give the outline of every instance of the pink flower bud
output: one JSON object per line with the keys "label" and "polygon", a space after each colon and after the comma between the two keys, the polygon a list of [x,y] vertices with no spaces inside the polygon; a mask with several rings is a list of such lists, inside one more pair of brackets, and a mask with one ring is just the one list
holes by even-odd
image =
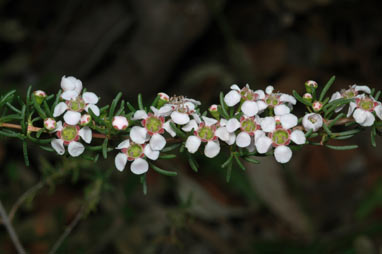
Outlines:
{"label": "pink flower bud", "polygon": [[115,116],[113,119],[112,124],[113,128],[117,130],[126,130],[129,125],[127,118],[123,116]]}

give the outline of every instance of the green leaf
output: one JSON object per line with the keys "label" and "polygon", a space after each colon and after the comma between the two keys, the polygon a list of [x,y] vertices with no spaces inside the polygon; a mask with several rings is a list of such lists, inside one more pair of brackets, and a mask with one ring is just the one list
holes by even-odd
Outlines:
{"label": "green leaf", "polygon": [[142,96],[139,92],[138,97],[138,106],[140,110],[144,110],[143,101],[142,100]]}
{"label": "green leaf", "polygon": [[13,100],[15,92],[17,91],[15,90],[11,90],[11,91],[7,93],[3,96],[0,99],[0,108],[6,104],[7,103],[8,103]]}
{"label": "green leaf", "polygon": [[232,158],[231,161],[228,163],[227,168],[226,177],[226,181],[227,183],[230,182],[231,175],[232,171],[232,166],[233,162],[232,164]]}
{"label": "green leaf", "polygon": [[233,153],[231,153],[229,158],[220,166],[223,168],[224,168],[228,166],[228,164],[232,163],[233,157],[234,156]]}
{"label": "green leaf", "polygon": [[244,171],[246,170],[245,166],[243,164],[240,160],[236,152],[234,155],[234,157],[236,161],[236,162],[240,168]]}
{"label": "green leaf", "polygon": [[108,138],[105,138],[105,139],[102,146],[102,152],[104,159],[107,159],[108,145]]}
{"label": "green leaf", "polygon": [[25,141],[23,141],[23,153],[25,164],[28,168],[30,164],[29,161],[28,155],[27,142]]}
{"label": "green leaf", "polygon": [[323,125],[324,126],[322,126],[326,133],[330,136],[332,136],[332,133],[328,127],[324,122]]}
{"label": "green leaf", "polygon": [[332,128],[339,119],[345,116],[345,114],[343,113],[341,113],[335,117],[328,125],[329,130],[331,128]]}
{"label": "green leaf", "polygon": [[118,103],[122,96],[122,92],[119,92],[114,99],[111,105],[109,112],[109,119],[111,122],[114,115],[115,110]]}
{"label": "green leaf", "polygon": [[160,98],[160,97],[158,94],[153,101],[151,105],[151,106],[156,107]]}
{"label": "green leaf", "polygon": [[377,100],[379,99],[381,92],[382,91],[378,91],[375,96],[374,99]]}
{"label": "green leaf", "polygon": [[312,103],[308,101],[307,101],[300,96],[294,89],[293,92],[292,92],[295,98],[300,102],[307,106],[312,106]]}
{"label": "green leaf", "polygon": [[158,157],[161,159],[172,159],[178,157],[174,154],[162,154]]}
{"label": "green leaf", "polygon": [[198,172],[198,168],[199,166],[198,164],[191,154],[187,153],[188,157],[188,162],[190,166],[193,170],[193,171]]}
{"label": "green leaf", "polygon": [[21,110],[18,109],[8,102],[6,102],[6,104],[11,110],[20,115],[21,114]]}
{"label": "green leaf", "polygon": [[128,102],[126,102],[126,105],[128,109],[132,112],[135,112],[137,110]]}
{"label": "green leaf", "polygon": [[336,77],[334,76],[332,76],[326,84],[323,89],[320,95],[319,101],[323,101],[324,98],[327,92],[333,84],[335,80]]}
{"label": "green leaf", "polygon": [[242,158],[245,158],[243,159],[251,163],[256,164],[260,164],[260,161],[259,161],[248,156]]}
{"label": "green leaf", "polygon": [[227,111],[227,106],[224,101],[224,96],[223,92],[220,92],[220,97],[219,95],[220,103],[220,107],[218,107],[219,110],[219,108],[221,109],[221,113],[223,116],[224,117],[227,119],[229,119],[229,115]]}
{"label": "green leaf", "polygon": [[151,168],[160,174],[168,176],[177,176],[177,172],[168,171],[160,168],[153,164],[154,163],[149,163]]}
{"label": "green leaf", "polygon": [[143,194],[146,195],[147,195],[147,185],[146,178],[146,174],[143,174],[141,177],[141,182],[143,189]]}
{"label": "green leaf", "polygon": [[98,124],[101,125],[106,125],[105,121],[100,118],[101,117],[96,116],[90,107],[89,106],[88,112],[91,116],[94,121]]}
{"label": "green leaf", "polygon": [[177,143],[178,144],[175,144],[168,146],[161,150],[161,152],[165,152],[164,153],[172,151],[179,147],[181,144]]}
{"label": "green leaf", "polygon": [[324,145],[327,147],[334,150],[348,150],[357,149],[358,147],[358,145],[352,145],[338,146],[328,145]]}
{"label": "green leaf", "polygon": [[39,103],[38,105],[38,103],[35,96],[33,94],[32,97],[32,102],[34,107],[39,115],[42,119],[46,119],[47,117],[45,113],[42,109],[40,105]]}
{"label": "green leaf", "polygon": [[372,126],[371,133],[371,143],[373,147],[376,147],[377,146],[376,143],[375,139],[376,135],[376,127],[374,126]]}
{"label": "green leaf", "polygon": [[187,138],[186,137],[186,134],[181,131],[173,122],[170,122],[170,125],[177,135],[178,136],[183,139]]}
{"label": "green leaf", "polygon": [[120,107],[116,114],[118,116],[119,116],[124,112],[125,108],[125,101],[123,100],[122,99]]}

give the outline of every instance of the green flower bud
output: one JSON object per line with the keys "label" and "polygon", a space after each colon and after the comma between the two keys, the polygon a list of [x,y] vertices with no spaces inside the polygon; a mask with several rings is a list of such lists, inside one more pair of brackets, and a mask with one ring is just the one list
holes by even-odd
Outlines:
{"label": "green flower bud", "polygon": [[309,80],[305,82],[305,86],[307,93],[313,93],[313,92],[318,86],[317,82],[312,80]]}
{"label": "green flower bud", "polygon": [[36,98],[36,102],[41,105],[47,96],[45,92],[41,90],[36,90],[38,91],[34,91],[33,94],[35,97]]}
{"label": "green flower bud", "polygon": [[215,118],[218,119],[220,118],[220,114],[218,110],[218,106],[215,104],[214,104],[210,106],[209,109],[210,114]]}

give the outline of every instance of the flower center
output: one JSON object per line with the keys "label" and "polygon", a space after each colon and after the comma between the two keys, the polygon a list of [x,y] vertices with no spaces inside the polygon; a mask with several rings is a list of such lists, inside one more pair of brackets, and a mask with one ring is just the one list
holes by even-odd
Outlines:
{"label": "flower center", "polygon": [[265,103],[269,105],[270,106],[275,106],[279,104],[279,97],[277,95],[271,94],[272,95],[267,95],[269,96],[265,99]]}
{"label": "flower center", "polygon": [[246,87],[245,87],[241,90],[240,94],[241,92],[242,99],[247,100],[251,100],[249,101],[256,100],[258,96],[258,94],[254,93],[250,88]]}
{"label": "flower center", "polygon": [[203,140],[211,140],[215,137],[214,132],[210,126],[204,126],[200,128],[199,128],[198,132],[198,136]]}
{"label": "flower center", "polygon": [[289,139],[289,135],[288,131],[287,131],[283,129],[280,129],[273,132],[272,136],[272,140],[274,144],[279,145],[283,145],[288,143]]}
{"label": "flower center", "polygon": [[246,132],[249,133],[253,133],[255,130],[256,132],[257,126],[254,120],[255,119],[250,118],[246,119],[241,122],[241,129]]}
{"label": "flower center", "polygon": [[69,142],[73,141],[78,140],[78,128],[76,126],[72,126],[69,125],[65,126],[64,126],[60,133],[60,138],[65,141],[68,142]]}
{"label": "flower center", "polygon": [[366,99],[361,99],[358,103],[358,107],[366,111],[373,111],[374,107],[374,102],[369,98],[364,98]]}
{"label": "flower center", "polygon": [[344,98],[349,99],[354,97],[358,94],[356,90],[355,92],[355,89],[347,89],[349,90],[345,90],[342,94]]}
{"label": "flower center", "polygon": [[314,115],[310,116],[309,115],[308,119],[310,122],[314,124],[315,123],[318,121],[317,117]]}
{"label": "flower center", "polygon": [[68,107],[73,111],[80,112],[84,110],[86,105],[83,99],[79,97],[76,97],[78,98],[69,101],[68,103]]}
{"label": "flower center", "polygon": [[160,131],[162,128],[163,123],[162,122],[160,118],[153,116],[149,116],[145,121],[145,128],[146,128],[148,132],[156,133]]}
{"label": "flower center", "polygon": [[127,152],[128,157],[135,159],[141,157],[143,153],[143,147],[141,145],[137,144],[131,144],[127,149],[126,154]]}

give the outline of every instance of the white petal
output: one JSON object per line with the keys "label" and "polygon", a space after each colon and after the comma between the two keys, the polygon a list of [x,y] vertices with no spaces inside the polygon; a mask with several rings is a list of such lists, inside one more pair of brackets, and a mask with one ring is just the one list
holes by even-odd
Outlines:
{"label": "white petal", "polygon": [[144,153],[146,156],[147,157],[151,160],[157,160],[160,154],[160,152],[156,150],[152,150],[150,145],[146,145],[144,149]]}
{"label": "white petal", "polygon": [[85,108],[86,112],[90,111],[89,110],[89,108],[93,111],[94,115],[98,116],[100,115],[100,111],[99,107],[93,104],[88,104]]}
{"label": "white petal", "polygon": [[72,125],[77,125],[79,122],[81,118],[81,113],[73,111],[67,111],[64,115],[64,119],[67,124]]}
{"label": "white petal", "polygon": [[354,87],[356,91],[360,91],[364,92],[368,94],[372,93],[371,92],[370,88],[367,86],[361,86],[355,85],[352,87]]}
{"label": "white petal", "polygon": [[255,141],[256,143],[258,139],[262,137],[265,137],[266,136],[264,131],[260,130],[256,130],[255,133],[254,138],[255,136]]}
{"label": "white petal", "polygon": [[226,126],[228,121],[226,119],[222,118],[222,120],[221,118],[219,122],[221,126]]}
{"label": "white petal", "polygon": [[68,108],[67,104],[65,102],[61,102],[57,104],[54,109],[53,117],[57,117],[63,114]]}
{"label": "white petal", "polygon": [[167,121],[163,124],[163,127],[167,132],[168,133],[173,137],[177,136],[176,135],[176,132],[174,131],[170,125],[170,121],[171,120]]}
{"label": "white petal", "polygon": [[[306,131],[307,130],[313,130],[314,132],[321,128],[323,124],[323,120],[321,115],[320,114],[312,113],[307,113],[303,118],[302,123]],[[313,119],[315,121],[314,123],[309,119]]]}
{"label": "white petal", "polygon": [[347,117],[350,117],[352,114],[357,105],[355,104],[357,103],[351,102],[349,104],[348,114],[347,112]]}
{"label": "white petal", "polygon": [[274,89],[274,87],[272,86],[267,86],[265,90],[266,94],[268,94],[269,95],[270,93],[271,95]]}
{"label": "white petal", "polygon": [[204,153],[208,158],[212,158],[218,155],[220,151],[220,145],[218,141],[209,141],[205,147],[204,152]]}
{"label": "white petal", "polygon": [[185,146],[189,153],[195,153],[199,148],[201,143],[201,139],[199,137],[195,136],[189,136],[186,141],[186,142]]}
{"label": "white petal", "polygon": [[73,141],[75,142],[70,142],[69,147],[68,145],[68,150],[69,154],[73,157],[77,157],[83,153],[85,149],[84,145],[78,142]]}
{"label": "white petal", "polygon": [[131,119],[135,120],[139,120],[146,119],[148,117],[147,113],[143,110],[137,110],[134,114],[133,118]]}
{"label": "white petal", "polygon": [[205,122],[207,126],[209,126],[213,125],[217,123],[217,120],[213,118],[205,117],[207,116],[202,116],[203,121]]}
{"label": "white petal", "polygon": [[282,94],[280,97],[280,101],[282,102],[286,102],[290,103],[294,105],[296,104],[296,100],[293,96],[286,94]]}
{"label": "white petal", "polygon": [[169,116],[173,110],[171,106],[169,104],[165,104],[167,105],[162,106],[159,110],[158,114],[161,116]]}
{"label": "white petal", "polygon": [[194,113],[193,115],[192,113],[192,117],[195,119],[196,123],[200,124],[202,122],[201,119],[198,114]]}
{"label": "white petal", "polygon": [[153,106],[150,106],[151,111],[153,112],[155,116],[159,116],[159,110]]}
{"label": "white petal", "polygon": [[251,138],[249,134],[245,132],[241,132],[237,135],[236,139],[236,143],[238,147],[242,147],[243,148],[249,146],[251,142]]}
{"label": "white petal", "polygon": [[288,114],[290,113],[290,109],[287,105],[283,104],[281,104],[276,106],[275,105],[274,110],[275,114],[279,116],[283,115]]}
{"label": "white petal", "polygon": [[339,92],[335,92],[331,97],[332,98],[328,101],[331,102],[338,99],[342,98],[342,96]]}
{"label": "white petal", "polygon": [[54,150],[60,155],[63,155],[65,153],[64,142],[63,140],[59,139],[52,139],[51,141],[51,145]]}
{"label": "white petal", "polygon": [[288,114],[280,116],[280,121],[284,129],[288,129],[292,128],[296,126],[298,122],[298,118],[295,115],[291,114]]}
{"label": "white petal", "polygon": [[56,131],[60,131],[64,128],[63,127],[62,121],[58,121],[57,124],[57,125]]}
{"label": "white petal", "polygon": [[184,104],[184,105],[189,111],[194,110],[195,110],[195,104],[194,103],[190,101],[186,101]]}
{"label": "white petal", "polygon": [[305,133],[304,135],[303,131],[299,130],[294,130],[291,134],[291,136],[290,137],[293,142],[299,145],[304,144],[305,144],[306,140]]}
{"label": "white petal", "polygon": [[150,142],[151,149],[158,151],[162,150],[165,147],[166,143],[166,139],[161,135],[157,133],[151,137]]}
{"label": "white petal", "polygon": [[262,154],[266,153],[270,149],[272,142],[272,141],[269,137],[265,136],[261,136],[263,137],[258,138],[256,142],[255,143],[256,148],[259,153]]}
{"label": "white petal", "polygon": [[258,99],[260,99],[260,100],[265,98],[265,94],[264,91],[259,89],[259,90],[254,91],[254,94],[255,92],[258,96],[257,100]]}
{"label": "white petal", "polygon": [[374,110],[377,116],[382,120],[382,105],[380,104],[374,108]]}
{"label": "white petal", "polygon": [[232,118],[228,120],[226,125],[227,131],[231,133],[235,131],[239,128],[241,127],[241,125],[239,121],[235,118]]}
{"label": "white petal", "polygon": [[147,161],[141,158],[136,158],[132,163],[130,168],[132,172],[133,173],[138,175],[146,173],[148,170],[149,166]]}
{"label": "white petal", "polygon": [[292,151],[289,147],[285,146],[278,146],[274,151],[274,155],[277,162],[282,163],[286,163],[291,159],[292,155]]}
{"label": "white petal", "polygon": [[87,92],[83,93],[82,97],[84,100],[86,104],[97,104],[99,100],[99,98],[95,93],[91,92]]}
{"label": "white petal", "polygon": [[188,132],[192,131],[198,128],[198,125],[194,119],[191,120],[185,125],[181,128],[183,131]]}
{"label": "white petal", "polygon": [[181,125],[187,124],[190,120],[189,115],[185,113],[181,113],[177,111],[175,111],[171,113],[171,118],[174,122],[175,123]]}
{"label": "white petal", "polygon": [[215,135],[220,139],[224,141],[229,141],[230,137],[230,135],[226,128],[227,127],[220,127],[215,131]]}
{"label": "white petal", "polygon": [[61,98],[63,98],[65,100],[70,100],[75,99],[77,98],[79,94],[75,91],[73,90],[70,90],[66,91],[61,94]]}
{"label": "white petal", "polygon": [[366,119],[366,111],[365,111],[361,109],[357,108],[354,112],[353,116],[355,120],[357,123],[362,124]]}
{"label": "white petal", "polygon": [[235,143],[236,139],[236,135],[234,133],[230,133],[229,135],[229,139],[226,141],[225,142],[229,145],[233,145]]}
{"label": "white petal", "polygon": [[70,90],[74,90],[76,86],[75,85],[76,80],[75,78],[70,76],[70,77],[63,76],[61,80],[61,88],[65,91]]}
{"label": "white petal", "polygon": [[258,108],[259,112],[263,112],[268,106],[264,101],[260,100],[258,100],[257,103]]}
{"label": "white petal", "polygon": [[116,157],[115,158],[115,164],[116,168],[120,171],[123,171],[126,165],[127,161],[127,159],[128,159],[126,154],[122,153],[118,153]]}
{"label": "white petal", "polygon": [[257,103],[253,101],[246,101],[242,104],[241,109],[241,111],[247,116],[251,117],[257,114],[259,110],[258,109]]}
{"label": "white petal", "polygon": [[234,84],[232,85],[231,85],[230,89],[233,90],[240,91],[241,90],[238,85]]}
{"label": "white petal", "polygon": [[130,131],[130,137],[132,141],[138,144],[144,144],[146,142],[147,134],[147,130],[145,128],[137,126],[134,126]]}
{"label": "white petal", "polygon": [[374,115],[370,112],[367,111],[366,114],[366,118],[364,122],[363,121],[362,126],[364,126],[368,127],[373,125],[375,121],[375,119]]}
{"label": "white petal", "polygon": [[84,128],[80,129],[79,134],[82,139],[87,143],[90,144],[92,139],[92,130],[88,127],[82,127]]}
{"label": "white petal", "polygon": [[119,144],[117,148],[115,149],[119,149],[128,148],[130,145],[130,141],[131,140],[127,139],[125,140]]}
{"label": "white petal", "polygon": [[261,129],[266,132],[272,132],[274,131],[276,127],[276,123],[274,117],[266,117],[261,120]]}
{"label": "white petal", "polygon": [[230,107],[234,106],[239,103],[241,99],[241,95],[235,90],[231,90],[230,92],[226,94],[224,98],[224,102],[226,103],[228,107]]}

